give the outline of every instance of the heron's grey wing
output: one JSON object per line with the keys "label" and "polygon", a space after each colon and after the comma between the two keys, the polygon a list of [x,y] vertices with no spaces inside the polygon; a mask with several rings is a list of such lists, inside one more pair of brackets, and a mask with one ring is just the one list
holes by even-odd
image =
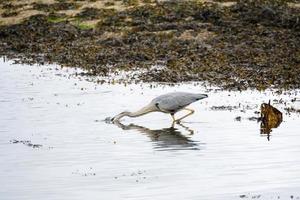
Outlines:
{"label": "heron's grey wing", "polygon": [[182,109],[187,106],[193,102],[195,100],[188,95],[185,95],[173,93],[174,94],[164,95],[163,95],[153,100],[153,103],[161,110],[167,112],[174,113]]}

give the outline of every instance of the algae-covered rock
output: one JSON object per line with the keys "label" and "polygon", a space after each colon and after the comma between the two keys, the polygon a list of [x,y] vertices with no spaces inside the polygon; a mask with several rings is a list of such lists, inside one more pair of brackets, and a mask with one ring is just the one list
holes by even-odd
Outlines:
{"label": "algae-covered rock", "polygon": [[276,108],[271,105],[270,106],[270,101],[267,105],[266,103],[261,104],[261,133],[264,134],[268,134],[271,132],[273,128],[277,128],[281,123],[283,118],[282,116],[282,112],[281,112]]}

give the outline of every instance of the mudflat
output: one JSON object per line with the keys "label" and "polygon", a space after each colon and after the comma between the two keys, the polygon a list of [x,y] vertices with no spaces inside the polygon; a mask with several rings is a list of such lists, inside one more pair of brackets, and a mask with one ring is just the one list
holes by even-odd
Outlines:
{"label": "mudflat", "polygon": [[126,76],[123,80],[131,82],[160,82],[177,83],[187,81],[205,81],[224,88],[242,90],[248,88],[264,89],[268,88],[291,89],[300,88],[300,7],[298,1],[264,0],[252,1],[248,0],[228,1],[198,1],[194,0],[182,1],[125,0],[115,1],[83,0],[28,0],[24,1],[11,0],[0,2],[0,55],[20,60],[20,62],[45,64],[56,63],[65,66],[85,69],[85,75],[115,76],[126,71]]}

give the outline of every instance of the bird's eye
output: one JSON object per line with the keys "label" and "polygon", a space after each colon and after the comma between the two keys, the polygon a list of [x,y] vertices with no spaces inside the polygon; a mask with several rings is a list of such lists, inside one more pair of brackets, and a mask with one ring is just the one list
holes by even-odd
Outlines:
{"label": "bird's eye", "polygon": [[160,108],[159,107],[159,103],[155,103],[155,105],[159,110]]}

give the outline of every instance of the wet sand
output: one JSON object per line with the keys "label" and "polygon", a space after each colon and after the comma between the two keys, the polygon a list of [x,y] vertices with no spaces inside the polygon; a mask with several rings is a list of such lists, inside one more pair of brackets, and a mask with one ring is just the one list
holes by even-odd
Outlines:
{"label": "wet sand", "polygon": [[[157,84],[151,88],[149,84],[131,84],[126,86],[115,84],[99,84],[74,75],[74,69],[52,66],[39,66],[11,65],[1,59],[0,68],[0,111],[0,155],[1,159],[0,174],[0,188],[1,198],[8,200],[13,199],[96,199],[219,199],[250,199],[254,198],[267,199],[292,199],[299,199],[300,180],[299,113],[284,111],[288,107],[300,108],[299,91],[295,90],[279,94],[268,90],[263,92],[248,90],[241,92],[227,92],[214,87],[206,87],[192,83],[181,84],[173,87]],[[124,118],[119,125],[104,123],[104,119],[125,110],[135,110],[148,103],[153,97],[170,91],[185,91],[207,93],[209,98],[191,105],[196,112],[180,125],[171,126],[171,116],[159,113],[153,113],[136,119]],[[248,118],[259,116],[260,103],[269,101],[283,113],[283,121],[278,128],[273,129],[270,135],[261,134],[260,123]]]}

